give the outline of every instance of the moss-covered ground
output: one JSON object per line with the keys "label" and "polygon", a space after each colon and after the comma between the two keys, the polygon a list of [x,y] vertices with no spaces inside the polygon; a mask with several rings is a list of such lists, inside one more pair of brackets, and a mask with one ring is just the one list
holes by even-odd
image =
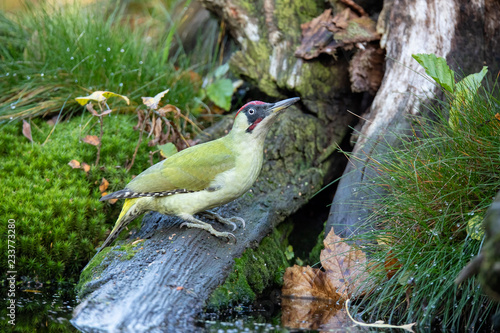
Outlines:
{"label": "moss-covered ground", "polygon": [[[149,147],[143,141],[133,168],[128,173],[124,167],[126,162],[131,160],[138,138],[138,132],[133,130],[136,120],[133,115],[113,114],[104,118],[104,135],[102,141],[101,161],[98,167],[93,166],[96,156],[96,147],[82,142],[81,138],[88,134],[97,134],[98,125],[88,112],[67,121],[62,121],[54,128],[41,119],[31,120],[33,144],[22,135],[22,122],[14,122],[3,126],[0,138],[0,177],[2,181],[0,192],[2,199],[0,214],[5,220],[12,219],[16,221],[16,261],[15,266],[19,275],[34,278],[43,281],[54,279],[65,281],[75,281],[81,269],[94,253],[94,249],[105,237],[107,231],[113,224],[121,203],[112,204],[99,202],[101,194],[99,187],[103,177],[110,183],[108,191],[118,190],[136,175],[149,166]],[[67,164],[73,159],[88,163],[91,167],[88,173],[80,169],[74,169]],[[0,264],[1,270],[7,271],[7,259],[5,251]],[[7,223],[1,223],[0,233],[6,235]],[[7,238],[0,238],[0,247],[7,248]]]}

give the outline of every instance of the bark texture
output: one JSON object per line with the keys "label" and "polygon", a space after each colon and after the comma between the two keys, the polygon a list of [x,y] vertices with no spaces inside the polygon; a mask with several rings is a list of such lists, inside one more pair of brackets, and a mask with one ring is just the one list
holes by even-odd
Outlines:
{"label": "bark texture", "polygon": [[389,145],[397,145],[397,133],[401,133],[409,128],[408,115],[419,113],[428,96],[433,96],[437,91],[436,85],[421,75],[425,72],[410,55],[418,53],[432,53],[445,58],[454,70],[466,74],[479,71],[484,64],[489,65],[491,73],[496,73],[499,68],[500,22],[496,14],[500,9],[499,2],[491,0],[471,2],[464,0],[413,0],[397,1],[387,0],[379,17],[378,30],[382,34],[381,46],[387,50],[386,69],[381,86],[367,114],[363,115],[364,120],[353,151],[354,155],[345,171],[335,195],[326,228],[327,231],[333,226],[337,234],[346,237],[366,230],[361,227],[371,212],[365,202],[381,193],[362,193],[359,185],[371,182],[373,171],[366,167],[371,156],[382,154]]}

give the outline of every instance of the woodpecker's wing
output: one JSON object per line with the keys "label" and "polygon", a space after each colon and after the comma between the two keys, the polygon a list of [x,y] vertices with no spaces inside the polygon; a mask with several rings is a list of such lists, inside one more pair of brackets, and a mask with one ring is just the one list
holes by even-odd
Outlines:
{"label": "woodpecker's wing", "polygon": [[173,194],[199,191],[208,188],[210,184],[218,174],[231,169],[235,167],[235,158],[234,154],[225,144],[223,140],[216,140],[191,147],[173,155],[167,159],[160,162],[147,169],[136,177],[122,190],[110,194],[102,198],[101,201],[116,198],[131,198],[149,196],[164,196]]}

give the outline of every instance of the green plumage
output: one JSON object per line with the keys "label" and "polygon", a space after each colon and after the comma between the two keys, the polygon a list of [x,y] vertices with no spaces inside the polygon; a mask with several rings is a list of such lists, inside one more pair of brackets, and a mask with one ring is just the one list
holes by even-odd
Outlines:
{"label": "green plumage", "polygon": [[170,191],[178,189],[185,189],[189,191],[199,191],[207,188],[218,174],[235,167],[235,155],[225,143],[225,137],[220,139],[191,147],[180,152],[158,163],[144,171],[131,181],[125,188],[137,193]]}

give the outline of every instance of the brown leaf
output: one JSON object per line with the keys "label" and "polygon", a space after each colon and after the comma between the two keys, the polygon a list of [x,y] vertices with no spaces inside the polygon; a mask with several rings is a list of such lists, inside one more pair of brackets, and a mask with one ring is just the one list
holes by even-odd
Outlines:
{"label": "brown leaf", "polygon": [[113,110],[109,109],[104,111],[100,114],[100,116],[104,116],[111,113],[112,111]]}
{"label": "brown leaf", "polygon": [[500,121],[500,113],[496,113],[495,116],[496,119]]}
{"label": "brown leaf", "polygon": [[69,165],[74,169],[79,169],[80,167],[80,162],[74,159],[72,160],[67,164]]}
{"label": "brown leaf", "polygon": [[295,297],[308,298],[330,299],[336,301],[341,298],[341,294],[337,293],[335,287],[331,285],[330,280],[326,278],[326,273],[317,268],[312,268],[309,266],[304,267],[295,265],[286,269],[284,276],[284,284],[282,290],[282,295]]}
{"label": "brown leaf", "polygon": [[337,290],[341,294],[343,299],[350,299],[355,290],[363,290],[368,277],[366,258],[365,254],[360,250],[353,249],[341,238],[335,234],[333,227],[324,240],[324,244],[325,248],[321,251],[320,258],[323,267],[329,281]]}
{"label": "brown leaf", "polygon": [[88,103],[86,106],[86,109],[94,116],[99,116],[98,112],[95,110],[92,103]]}
{"label": "brown leaf", "polygon": [[33,142],[32,136],[31,133],[31,128],[30,123],[23,119],[23,125],[22,132],[25,137],[31,142]]}
{"label": "brown leaf", "polygon": [[90,170],[90,165],[84,162],[81,163],[81,167],[87,174]]}
{"label": "brown leaf", "polygon": [[119,200],[116,198],[112,199],[109,199],[108,201],[110,204],[114,204]]}
{"label": "brown leaf", "polygon": [[100,142],[98,137],[95,135],[88,135],[82,139],[83,142],[96,146],[98,146]]}
{"label": "brown leaf", "polygon": [[102,178],[101,185],[100,183],[99,189],[101,193],[105,192],[107,189],[109,185],[109,182],[104,178]]}
{"label": "brown leaf", "polygon": [[345,300],[351,297],[355,291],[365,291],[369,288],[365,285],[368,276],[366,272],[367,268],[365,255],[362,251],[353,249],[339,237],[331,229],[324,241],[325,248],[321,251],[320,258],[324,272],[316,268],[295,266],[287,268],[285,272],[282,293],[285,296],[322,298],[331,299],[335,301],[341,300]]}
{"label": "brown leaf", "polygon": [[167,113],[171,113],[172,112],[176,114],[177,117],[181,112],[180,109],[175,106],[171,104],[168,104],[163,107],[157,110],[159,111],[157,111],[161,116],[165,116]]}
{"label": "brown leaf", "polygon": [[283,326],[294,329],[319,330],[325,332],[329,330],[338,331],[338,327],[347,327],[351,326],[351,322],[346,313],[342,308],[342,305],[329,300],[303,299],[286,297],[282,297],[281,302],[282,309],[281,322]]}
{"label": "brown leaf", "polygon": [[59,115],[56,115],[54,116],[50,119],[45,122],[50,126],[54,126],[57,123],[59,119]]}
{"label": "brown leaf", "polygon": [[321,15],[306,23],[301,24],[302,34],[302,39],[301,44],[295,53],[295,56],[308,60],[315,58],[321,53],[325,52],[333,55],[337,46],[337,42],[333,38],[333,33],[325,27],[330,23],[332,16],[332,10],[327,8]]}
{"label": "brown leaf", "polygon": [[361,43],[375,41],[380,39],[380,35],[376,31],[376,23],[367,16],[360,16],[354,12],[348,7],[334,17],[331,9],[327,9],[319,16],[308,22],[301,25],[302,33],[301,45],[296,49],[295,56],[308,60],[318,57],[321,52],[335,56],[337,48],[351,49],[357,43]]}

